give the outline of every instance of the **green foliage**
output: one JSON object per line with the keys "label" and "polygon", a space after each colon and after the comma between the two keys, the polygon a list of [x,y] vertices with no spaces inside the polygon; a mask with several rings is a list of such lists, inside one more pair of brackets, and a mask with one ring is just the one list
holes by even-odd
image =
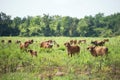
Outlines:
{"label": "green foliage", "polygon": [[76,18],[73,18],[69,16],[63,16],[54,15],[56,16],[51,16],[48,14],[43,14],[43,16],[34,16],[36,17],[28,16],[23,18],[17,17],[16,17],[13,19],[11,19],[11,16],[4,14],[6,13],[1,12],[0,15],[0,36],[60,36],[79,37],[79,36],[84,37],[100,37],[98,36],[105,37],[109,37],[116,36],[120,35],[120,13],[116,13],[105,17],[103,13],[99,13],[94,16],[85,16],[85,17],[80,19]]}

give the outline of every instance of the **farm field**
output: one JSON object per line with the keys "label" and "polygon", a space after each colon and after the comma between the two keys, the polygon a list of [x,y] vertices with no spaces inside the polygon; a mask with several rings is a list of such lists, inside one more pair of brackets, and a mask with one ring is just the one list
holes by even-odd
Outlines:
{"label": "farm field", "polygon": [[[93,57],[87,49],[88,46],[92,45],[91,42],[93,40],[102,40],[106,38],[94,37],[95,38],[89,37],[1,37],[0,40],[5,40],[5,43],[1,43],[0,41],[0,80],[120,80],[120,37],[116,37],[108,38],[106,39],[109,39],[109,42],[106,42],[105,45],[108,49],[109,53],[108,52],[108,56],[97,57]],[[79,44],[80,48],[80,52],[78,55],[74,55],[72,56],[74,57],[68,56],[66,48],[64,45],[64,43],[71,40],[71,39],[76,40],[74,39],[79,40],[86,39],[86,41],[88,42]],[[35,56],[32,57],[29,53],[23,50],[20,50],[19,44],[15,44],[16,40],[20,40],[21,42],[25,42],[26,40],[30,40],[33,39],[34,41],[34,43],[29,45],[28,49],[31,49],[37,51],[37,57]],[[51,39],[56,41],[60,46],[59,47],[53,46],[53,48],[51,49],[46,49],[40,48],[40,42],[47,40],[51,40]],[[12,43],[7,43],[8,40],[12,40]]]}

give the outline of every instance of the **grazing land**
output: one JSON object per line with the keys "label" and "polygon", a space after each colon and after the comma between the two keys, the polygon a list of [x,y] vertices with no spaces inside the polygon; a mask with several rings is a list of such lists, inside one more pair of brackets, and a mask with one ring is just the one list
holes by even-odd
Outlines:
{"label": "grazing land", "polygon": [[[2,37],[1,36],[0,41],[3,40],[6,42],[0,42],[0,80],[119,80],[120,78],[120,37],[116,37],[108,38],[106,39],[109,39],[109,42],[106,42],[104,46],[106,46],[108,49],[108,55],[106,56],[100,56],[96,57],[92,56],[90,52],[87,49],[88,46],[92,45],[91,42],[91,41],[98,40],[102,40],[107,38],[93,37]],[[76,54],[71,57],[72,56],[68,56],[66,46],[65,48],[64,43],[69,41],[73,39],[74,40],[81,40],[85,39],[86,41],[86,43],[80,43],[79,45],[77,44],[80,48],[80,52],[78,55]],[[20,43],[17,44],[16,41],[19,40],[22,42],[23,42],[33,39],[34,42],[28,46],[27,50],[31,49],[35,51],[37,51],[37,57],[35,56],[31,56],[31,54],[23,49],[21,51],[20,47]],[[40,44],[42,41],[46,41],[47,40],[54,40],[59,44],[59,48],[55,45],[54,44],[52,48],[40,48]],[[13,42],[9,43],[8,44],[8,40],[10,40]]]}

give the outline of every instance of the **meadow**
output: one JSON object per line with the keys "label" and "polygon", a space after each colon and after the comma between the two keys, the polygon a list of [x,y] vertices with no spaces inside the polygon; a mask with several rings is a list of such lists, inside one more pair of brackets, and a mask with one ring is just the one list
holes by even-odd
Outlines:
{"label": "meadow", "polygon": [[[0,41],[0,80],[119,80],[120,78],[120,37],[116,37],[108,38],[106,39],[109,39],[109,42],[106,42],[105,45],[109,49],[109,53],[108,56],[93,57],[87,49],[87,47],[91,45],[90,41],[91,42],[93,40],[102,40],[106,38],[94,37],[1,37],[0,40],[5,40],[5,43],[1,43]],[[87,43],[85,44],[80,43],[80,51],[79,55],[75,55],[72,57],[68,56],[67,53],[66,46],[65,48],[64,43],[72,39],[78,39],[76,40],[86,39]],[[33,56],[33,57],[27,52],[23,50],[20,50],[19,46],[20,45],[15,43],[17,39],[18,40],[21,40],[22,42],[32,39],[34,40],[34,43],[30,45],[28,49],[32,49],[37,51],[38,55],[37,57]],[[51,40],[50,39],[54,40],[61,46],[59,47],[53,46],[53,48],[51,49],[46,49],[40,48],[40,42],[47,40]],[[9,44],[8,45],[7,40],[11,39],[12,41],[13,42]],[[59,76],[55,74],[59,72],[64,74],[60,76]]]}

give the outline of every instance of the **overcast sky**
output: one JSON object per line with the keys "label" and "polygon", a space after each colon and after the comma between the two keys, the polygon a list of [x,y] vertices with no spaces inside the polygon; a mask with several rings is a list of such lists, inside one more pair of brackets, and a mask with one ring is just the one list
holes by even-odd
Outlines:
{"label": "overcast sky", "polygon": [[80,18],[82,18],[87,15],[87,16],[91,15],[95,16],[94,15],[100,12],[106,14],[104,15],[109,15],[115,13],[120,12],[120,0],[0,0],[0,12],[3,12],[7,14],[7,15],[11,15],[13,17],[19,16],[20,17],[29,16],[27,15],[32,16],[42,15],[41,16],[44,14],[49,14],[51,16],[53,15],[68,16]]}

